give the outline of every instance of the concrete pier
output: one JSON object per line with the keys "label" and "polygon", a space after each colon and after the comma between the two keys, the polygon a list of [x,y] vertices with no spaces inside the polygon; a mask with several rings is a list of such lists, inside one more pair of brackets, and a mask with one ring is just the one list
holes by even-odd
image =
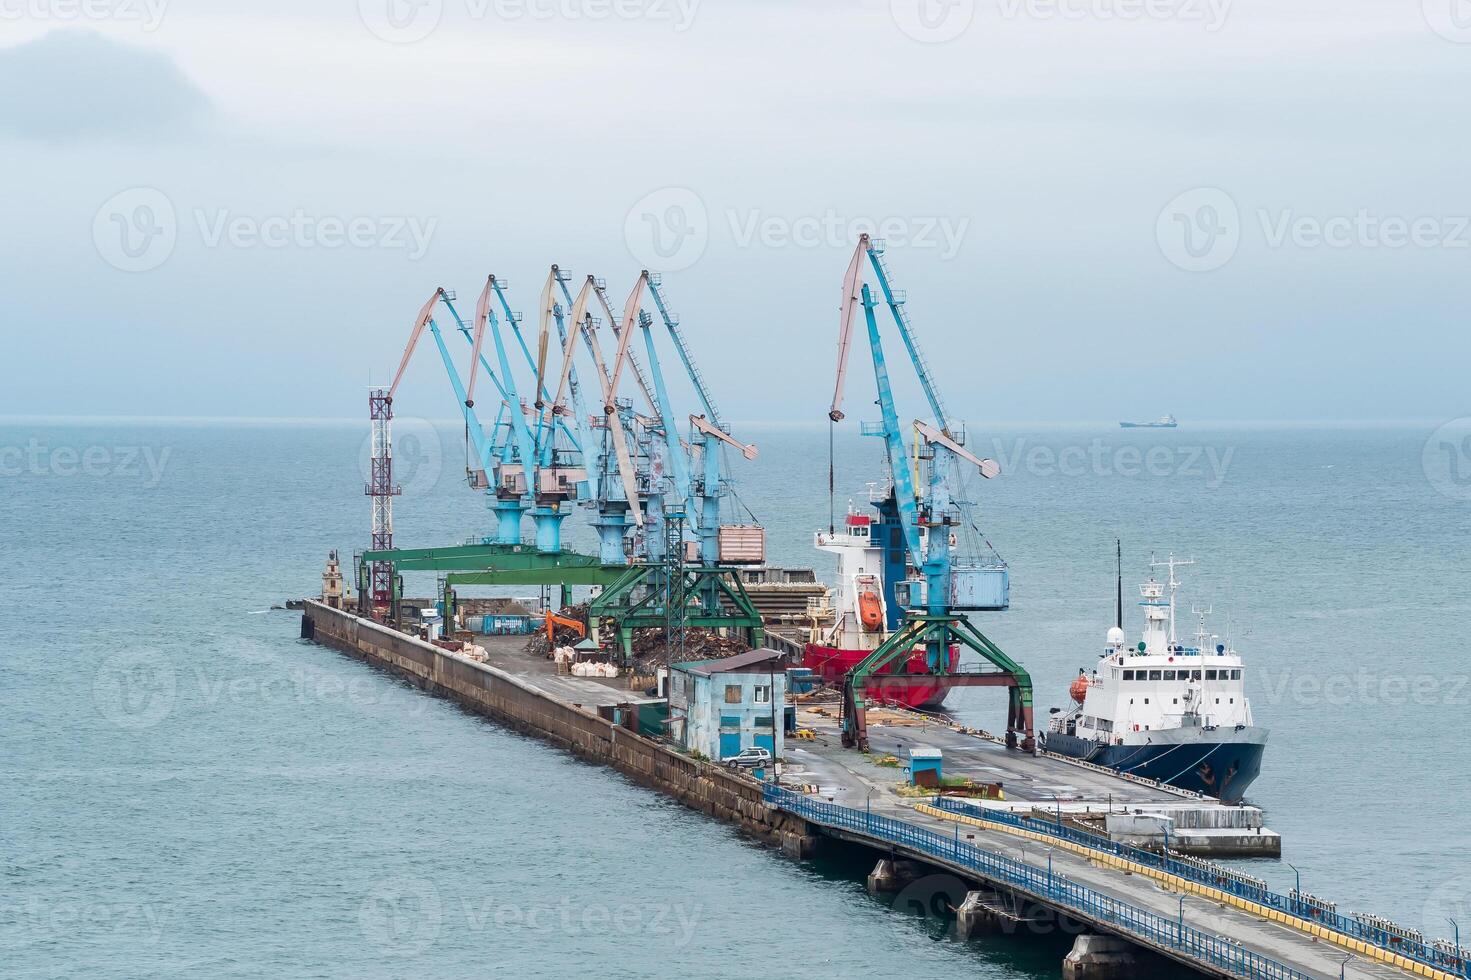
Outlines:
{"label": "concrete pier", "polygon": [[1073,948],[1063,960],[1063,980],[1129,980],[1140,975],[1138,958],[1132,945],[1116,937],[1094,934],[1085,934],[1077,936]]}
{"label": "concrete pier", "polygon": [[900,891],[923,873],[920,867],[916,862],[889,859],[885,858],[878,861],[873,870],[867,877],[867,888],[870,894],[875,895]]}
{"label": "concrete pier", "polygon": [[[556,675],[552,665],[520,654],[509,640],[485,664],[315,601],[303,604],[302,636],[400,674],[423,689],[635,779],[802,859],[832,838],[869,848],[878,860],[870,879],[871,890],[887,894],[939,873],[956,879],[950,895],[967,936],[1035,921],[1089,930],[1094,933],[1076,945],[1063,968],[1067,977],[1162,976],[1153,960],[1209,975],[1311,980],[1343,971],[1348,980],[1383,980],[1414,975],[1453,980],[1453,976],[1358,942],[1355,959],[1345,964],[1343,938],[1315,924],[1180,879],[1166,881],[1121,859],[1023,830],[1023,835],[897,794],[895,769],[855,752],[789,747],[783,788],[761,783],[732,768],[686,756],[672,747],[620,727],[587,707],[622,704],[637,696],[615,682]],[[1074,772],[1019,753],[998,756],[985,747],[975,755],[979,766],[1019,773],[1006,786],[1031,801],[1044,794],[1060,807],[1058,781]],[[888,733],[895,750],[931,741],[935,733],[900,727]],[[963,733],[950,733],[974,746],[983,741]],[[1178,896],[1187,890],[1194,899],[1182,904]],[[1131,793],[1159,792],[1138,786]]]}

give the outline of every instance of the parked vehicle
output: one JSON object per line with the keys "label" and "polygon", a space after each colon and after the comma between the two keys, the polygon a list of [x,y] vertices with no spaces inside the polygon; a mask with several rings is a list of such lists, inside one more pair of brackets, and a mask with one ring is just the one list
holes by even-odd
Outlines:
{"label": "parked vehicle", "polygon": [[772,756],[769,750],[759,747],[747,747],[736,755],[725,760],[727,764],[743,767],[755,768],[770,764],[772,760]]}

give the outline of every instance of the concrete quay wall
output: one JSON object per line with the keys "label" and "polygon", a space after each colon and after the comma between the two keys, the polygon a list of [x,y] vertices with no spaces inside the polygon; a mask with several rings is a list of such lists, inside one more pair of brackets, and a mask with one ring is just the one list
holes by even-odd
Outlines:
{"label": "concrete quay wall", "polygon": [[794,857],[806,857],[817,845],[817,831],[800,818],[778,810],[763,801],[760,784],[724,767],[693,759],[598,716],[593,712],[551,696],[494,667],[465,658],[375,622],[309,599],[303,605],[302,636],[398,674],[426,691],[455,700],[464,707],[514,729],[559,746],[590,762],[612,767],[637,782],[671,796],[688,807],[737,826],[753,836],[778,845]]}

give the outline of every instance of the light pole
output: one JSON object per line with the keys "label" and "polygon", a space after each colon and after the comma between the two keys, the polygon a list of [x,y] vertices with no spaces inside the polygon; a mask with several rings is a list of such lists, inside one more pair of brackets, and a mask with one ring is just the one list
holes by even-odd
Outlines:
{"label": "light pole", "polygon": [[1054,848],[1049,847],[1045,849],[1047,853],[1048,885],[1049,894],[1055,893],[1055,883],[1053,867],[1053,854]]}
{"label": "light pole", "polygon": [[1459,926],[1455,919],[1448,918],[1447,921],[1453,926],[1454,934],[1454,943],[1457,949],[1457,957],[1460,953]]}
{"label": "light pole", "polygon": [[1301,899],[1301,872],[1296,866],[1289,862],[1286,862],[1296,875],[1296,883],[1292,899],[1292,909],[1295,913],[1299,906]]}
{"label": "light pole", "polygon": [[1183,945],[1183,938],[1184,924],[1183,915],[1185,895],[1181,894],[1179,897],[1178,926],[1178,935],[1177,942]]}
{"label": "light pole", "polygon": [[1342,962],[1340,968],[1340,976],[1339,980],[1345,980],[1346,976],[1346,969],[1347,963],[1353,959],[1353,954],[1348,954]]}

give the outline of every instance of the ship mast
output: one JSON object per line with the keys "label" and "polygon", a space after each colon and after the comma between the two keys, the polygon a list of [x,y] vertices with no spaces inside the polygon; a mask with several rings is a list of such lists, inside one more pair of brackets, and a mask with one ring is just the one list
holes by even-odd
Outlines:
{"label": "ship mast", "polygon": [[1167,567],[1169,572],[1168,584],[1169,594],[1169,647],[1172,652],[1177,643],[1176,626],[1176,593],[1180,584],[1175,575],[1175,568],[1195,564],[1194,559],[1176,560],[1171,552],[1166,561],[1156,561],[1152,558],[1150,564],[1151,568],[1158,567]]}

